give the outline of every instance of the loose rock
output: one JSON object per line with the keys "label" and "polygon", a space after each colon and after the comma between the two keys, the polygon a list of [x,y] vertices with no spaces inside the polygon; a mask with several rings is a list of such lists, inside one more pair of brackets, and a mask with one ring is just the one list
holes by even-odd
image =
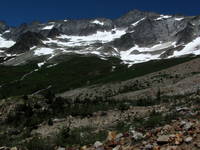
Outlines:
{"label": "loose rock", "polygon": [[169,142],[170,136],[168,135],[163,135],[159,137],[158,136],[157,143],[160,145],[167,144]]}
{"label": "loose rock", "polygon": [[193,138],[191,137],[187,137],[185,140],[186,143],[188,143],[192,142]]}

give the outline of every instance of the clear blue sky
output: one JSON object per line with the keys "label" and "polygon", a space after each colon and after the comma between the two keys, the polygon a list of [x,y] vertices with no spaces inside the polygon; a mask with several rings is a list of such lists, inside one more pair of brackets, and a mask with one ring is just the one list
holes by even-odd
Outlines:
{"label": "clear blue sky", "polygon": [[0,0],[0,20],[6,21],[10,25],[16,26],[22,23],[28,23],[34,21],[38,21],[45,22],[49,20],[60,19],[65,19],[69,18],[71,19],[90,18],[101,17],[112,18],[116,18],[124,14],[130,10],[136,9],[148,11],[152,11],[160,13],[169,14],[174,14],[176,13],[188,15],[200,15],[200,0]]}

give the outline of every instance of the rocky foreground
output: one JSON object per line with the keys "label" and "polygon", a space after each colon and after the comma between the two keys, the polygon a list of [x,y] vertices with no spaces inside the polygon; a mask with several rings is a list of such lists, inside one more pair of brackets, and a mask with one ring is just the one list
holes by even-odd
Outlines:
{"label": "rocky foreground", "polygon": [[[171,121],[172,122],[163,126],[157,127],[151,129],[137,128],[130,128],[129,131],[122,133],[118,133],[114,131],[109,131],[107,137],[105,141],[97,141],[93,144],[81,146],[61,147],[59,146],[55,147],[55,150],[78,150],[76,149],[85,150],[195,150],[200,149],[200,110],[198,104],[197,106],[176,108],[177,113],[181,114],[181,117]],[[0,147],[0,150],[22,150],[25,148],[20,148],[14,147],[10,148],[6,147]]]}
{"label": "rocky foreground", "polygon": [[[88,145],[81,147],[66,148],[66,149],[70,149],[93,150],[112,150],[110,149],[117,150],[142,150],[140,149],[149,150],[193,150],[200,149],[200,116],[199,111],[191,115],[191,118],[186,119],[182,120],[181,119],[173,120],[171,124],[166,124],[165,126],[159,127],[149,130],[143,131],[137,130],[137,131],[132,129],[128,132],[122,133],[117,133],[114,131],[109,131],[107,139],[103,142],[97,141],[92,145]],[[59,147],[55,149],[59,150],[65,150],[65,148],[64,148]],[[182,111],[186,111],[188,110],[183,108]],[[186,112],[182,114],[184,115]]]}

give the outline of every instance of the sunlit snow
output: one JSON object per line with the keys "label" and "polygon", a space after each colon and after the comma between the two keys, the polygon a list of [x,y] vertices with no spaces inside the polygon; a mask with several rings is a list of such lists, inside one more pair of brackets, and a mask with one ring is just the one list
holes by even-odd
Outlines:
{"label": "sunlit snow", "polygon": [[176,57],[189,54],[200,55],[200,37],[197,38],[191,42],[185,45],[185,47],[180,51],[175,51],[173,56],[171,57]]}
{"label": "sunlit snow", "polygon": [[3,34],[11,32],[10,31],[10,30],[6,30]]}
{"label": "sunlit snow", "polygon": [[53,25],[49,25],[45,27],[44,26],[43,30],[50,30],[55,26]]}
{"label": "sunlit snow", "polygon": [[[126,33],[125,29],[122,30],[118,29],[112,29],[114,30],[110,31],[98,31],[94,34],[86,36],[76,36],[62,35],[57,37],[57,40],[54,40],[50,39],[47,41],[42,41],[46,44],[54,43],[61,46],[66,46],[70,47],[77,46],[84,46],[98,42],[102,43],[106,43],[112,41],[117,38],[119,38]],[[60,41],[61,40],[69,40],[65,42]],[[112,31],[114,31],[116,31],[113,33]]]}
{"label": "sunlit snow", "polygon": [[171,18],[173,16],[165,15],[160,15],[160,18],[159,16],[156,20],[155,18],[156,21],[166,19]]}
{"label": "sunlit snow", "polygon": [[104,24],[105,23],[98,20],[93,20],[95,21],[91,21],[91,23],[96,24],[102,25],[103,27]]}
{"label": "sunlit snow", "polygon": [[39,68],[43,66],[45,63],[46,62],[42,62],[37,64]]}
{"label": "sunlit snow", "polygon": [[176,21],[180,21],[184,19],[183,17],[179,18],[175,18]]}
{"label": "sunlit snow", "polygon": [[0,36],[0,48],[8,48],[14,45],[16,43],[14,42],[15,41],[7,40],[1,37],[1,34]]}
{"label": "sunlit snow", "polygon": [[147,17],[143,18],[136,22],[132,24],[132,26],[136,26],[142,21],[146,19],[146,18]]}
{"label": "sunlit snow", "polygon": [[[171,42],[161,43],[163,42],[160,43],[155,45],[151,47],[140,47],[137,45],[136,45],[130,49],[126,51],[121,51],[120,54],[121,59],[126,63],[131,64],[143,62],[150,61],[148,60],[161,59],[159,58],[162,53],[163,52],[156,54],[154,54],[154,55],[149,52],[154,52],[158,50],[161,50],[166,48],[173,47],[175,46],[175,42]],[[139,53],[132,53],[136,50]]]}
{"label": "sunlit snow", "polygon": [[52,55],[54,52],[54,50],[50,48],[39,48],[35,50],[34,53],[34,54],[38,56],[45,55]]}

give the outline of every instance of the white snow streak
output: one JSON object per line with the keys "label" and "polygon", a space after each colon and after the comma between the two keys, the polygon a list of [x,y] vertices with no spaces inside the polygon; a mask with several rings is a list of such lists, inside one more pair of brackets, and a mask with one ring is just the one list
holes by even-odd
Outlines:
{"label": "white snow streak", "polygon": [[175,18],[176,21],[180,21],[184,19],[183,17],[179,18]]}
{"label": "white snow streak", "polygon": [[[111,31],[98,31],[94,34],[86,36],[74,36],[62,35],[56,38],[59,40],[55,40],[49,39],[49,41],[42,41],[46,44],[48,44],[52,43],[56,44],[60,46],[66,46],[70,47],[79,46],[85,46],[98,42],[102,43],[106,43],[112,41],[117,38],[119,38],[126,33],[126,30],[124,29],[122,30],[118,29],[114,29]],[[65,42],[59,41],[65,39],[69,41]],[[115,31],[113,34],[112,31]]]}
{"label": "white snow streak", "polygon": [[49,25],[47,26],[41,29],[46,30],[50,30],[55,26],[53,25]]}
{"label": "white snow streak", "polygon": [[42,62],[37,64],[40,69],[45,63],[46,62]]}
{"label": "white snow streak", "polygon": [[15,44],[15,42],[13,41],[4,39],[0,33],[0,48],[9,48]]}
{"label": "white snow streak", "polygon": [[142,21],[146,19],[146,18],[147,17],[143,18],[136,22],[132,24],[132,26],[136,26]]}
{"label": "white snow streak", "polygon": [[35,50],[34,53],[34,54],[38,56],[45,55],[52,55],[54,52],[54,50],[50,48],[39,48]]}
{"label": "white snow streak", "polygon": [[170,18],[173,16],[165,15],[159,15],[161,16],[154,20],[156,20],[157,21]]}
{"label": "white snow streak", "polygon": [[[159,58],[162,53],[163,52],[156,54],[154,54],[154,55],[149,52],[155,52],[155,51],[164,49],[169,47],[173,47],[175,46],[175,42],[165,42],[167,43],[163,43],[157,44],[151,47],[140,47],[137,45],[136,45],[130,49],[126,51],[121,51],[120,54],[121,59],[125,62],[124,63],[132,64],[144,62],[157,59],[161,59]],[[134,51],[137,51],[135,54]]]}
{"label": "white snow streak", "polygon": [[91,21],[91,23],[96,24],[103,26],[104,24],[105,23],[98,20],[93,20],[95,21]]}
{"label": "white snow streak", "polygon": [[175,51],[173,56],[171,57],[176,57],[189,54],[200,55],[200,37],[197,38],[191,42],[185,45],[185,47],[180,51]]}

